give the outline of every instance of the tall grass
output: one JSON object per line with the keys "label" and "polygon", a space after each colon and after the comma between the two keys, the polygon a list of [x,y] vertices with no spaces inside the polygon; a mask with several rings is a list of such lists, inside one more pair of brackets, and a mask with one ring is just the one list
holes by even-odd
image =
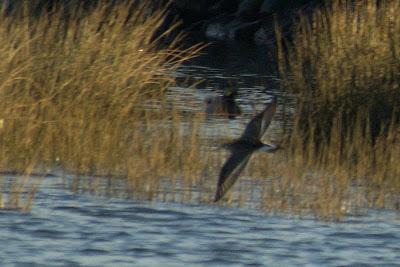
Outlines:
{"label": "tall grass", "polygon": [[[209,148],[208,142],[217,142],[203,137],[203,114],[184,112],[165,97],[165,91],[176,82],[171,75],[186,59],[196,55],[200,46],[180,50],[180,36],[168,45],[160,46],[160,42],[174,27],[161,36],[157,34],[165,14],[146,5],[100,3],[92,9],[86,10],[57,7],[33,17],[27,3],[19,13],[0,17],[0,172],[21,175],[20,179],[5,177],[0,178],[0,208],[29,209],[41,179],[28,178],[35,172],[43,175],[56,169],[73,178],[69,185],[73,191],[127,196],[144,199],[209,202],[213,196],[218,173],[226,154]],[[279,53],[282,82],[297,98],[297,107],[293,128],[281,152],[274,155],[255,155],[232,192],[231,203],[240,205],[250,203],[268,211],[315,214],[334,219],[370,207],[399,208],[400,181],[398,125],[397,111],[400,57],[400,21],[396,15],[400,10],[396,1],[380,1],[379,5],[372,1],[357,2],[333,1],[332,5],[316,11],[311,19],[302,17],[291,41],[280,47]]]}
{"label": "tall grass", "polygon": [[[314,185],[307,197],[315,198],[315,201],[305,201],[315,207],[317,205],[328,214],[335,211],[341,213],[339,208],[328,208],[331,206],[344,207],[346,203],[358,204],[355,197],[351,202],[352,196],[362,191],[363,206],[394,208],[399,208],[398,199],[400,191],[399,163],[400,157],[398,132],[399,128],[400,72],[400,19],[397,15],[400,10],[400,3],[396,1],[346,1],[336,0],[315,11],[312,17],[301,16],[296,27],[291,41],[282,40],[278,29],[279,63],[283,86],[294,94],[297,100],[297,112],[293,129],[288,140],[287,157],[291,159],[287,169],[291,171],[283,176],[293,178],[289,184],[305,183]],[[297,191],[295,186],[291,199],[295,197]]]}
{"label": "tall grass", "polygon": [[[153,182],[145,179],[145,172],[149,172],[155,177],[168,174],[167,169],[181,168],[180,161],[190,160],[197,151],[188,147],[197,147],[190,131],[182,131],[177,123],[182,115],[173,108],[169,108],[163,97],[166,89],[175,82],[171,75],[181,63],[197,53],[199,46],[183,49],[179,48],[180,37],[161,47],[159,40],[170,32],[155,35],[163,22],[164,11],[151,11],[150,5],[133,3],[129,1],[110,6],[104,1],[91,11],[83,14],[80,9],[67,11],[73,15],[66,17],[66,11],[56,9],[34,18],[30,14],[28,1],[21,11],[11,16],[1,16],[0,21],[0,116],[1,120],[0,137],[0,170],[9,172],[22,173],[40,169],[42,172],[57,166],[68,172],[95,175],[129,175],[129,183],[135,190],[140,186],[145,187]],[[158,110],[149,110],[144,107],[156,101],[159,106]],[[184,141],[191,145],[184,146]]]}
{"label": "tall grass", "polygon": [[375,137],[381,129],[379,123],[383,121],[387,122],[397,110],[397,104],[399,99],[400,37],[400,21],[396,13],[400,8],[400,4],[395,1],[342,1],[336,0],[326,7],[315,11],[311,19],[304,16],[300,18],[293,41],[286,56],[282,54],[284,50],[280,46],[280,67],[284,82],[297,96],[302,101],[303,109],[310,113],[316,113],[315,110],[324,111],[323,117],[333,118],[333,114],[342,111],[355,118],[358,112],[367,113],[372,133]]}

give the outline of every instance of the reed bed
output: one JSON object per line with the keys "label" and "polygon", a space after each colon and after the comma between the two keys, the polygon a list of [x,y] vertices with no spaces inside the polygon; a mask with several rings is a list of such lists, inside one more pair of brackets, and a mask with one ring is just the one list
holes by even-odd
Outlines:
{"label": "reed bed", "polygon": [[[283,86],[294,95],[297,102],[294,127],[286,140],[286,158],[283,169],[277,171],[283,177],[276,182],[284,184],[282,194],[288,194],[282,204],[286,210],[308,209],[316,210],[323,216],[339,217],[351,210],[369,207],[378,208],[399,209],[400,182],[398,162],[400,162],[398,133],[399,129],[400,71],[400,18],[396,15],[400,10],[400,3],[396,1],[344,1],[336,0],[315,11],[312,17],[301,16],[295,29],[291,41],[284,40],[277,29],[279,66]],[[265,204],[270,209],[282,209],[267,200]],[[265,200],[275,196],[270,194]]]}
{"label": "reed bed", "polygon": [[[32,17],[27,4],[16,16],[0,16],[0,171],[4,174],[0,180],[0,208],[29,210],[40,182],[40,178],[31,179],[34,173],[44,175],[61,171],[67,178],[68,186],[75,192],[128,197],[149,200],[211,202],[215,189],[218,173],[227,153],[214,147],[221,141],[204,137],[204,113],[185,111],[165,97],[165,92],[176,82],[171,74],[186,60],[198,54],[201,45],[182,50],[179,36],[167,45],[160,46],[160,40],[174,30],[174,26],[160,36],[159,30],[165,13],[148,6],[123,3],[111,5],[101,2],[90,10],[54,8],[44,13]],[[400,156],[397,109],[400,57],[399,4],[395,1],[363,1],[359,3],[335,0],[331,5],[316,11],[312,19],[301,18],[291,41],[279,42],[279,60],[282,83],[295,97],[297,103],[292,130],[284,139],[283,150],[272,155],[255,154],[224,204],[240,206],[253,205],[267,211],[294,214],[313,214],[326,218],[337,218],[374,208],[398,209],[400,188],[398,160]],[[221,129],[221,136],[230,135],[226,129]]]}
{"label": "reed bed", "polygon": [[[84,13],[79,10],[54,9],[37,17],[30,16],[28,1],[16,15],[0,17],[0,168],[3,173],[13,173],[25,176],[33,172],[45,174],[57,167],[78,177],[84,175],[111,177],[125,177],[130,192],[143,191],[154,192],[157,188],[157,179],[161,176],[172,176],[193,177],[204,161],[192,159],[200,153],[195,136],[196,122],[190,123],[186,130],[182,129],[180,122],[184,114],[165,102],[165,90],[175,82],[171,75],[182,62],[196,55],[201,46],[184,49],[179,47],[180,35],[167,45],[160,46],[160,40],[169,34],[175,26],[163,33],[157,32],[163,21],[164,11],[154,11],[149,5],[125,2],[110,6],[104,1],[89,12]],[[9,201],[2,200],[2,206],[14,208],[22,205],[11,199],[19,196],[28,181],[23,179],[7,185],[3,182],[2,191],[7,193]],[[76,178],[73,189],[78,191],[80,178]],[[191,170],[189,174],[187,165],[190,161]],[[146,108],[156,105],[157,109]]]}

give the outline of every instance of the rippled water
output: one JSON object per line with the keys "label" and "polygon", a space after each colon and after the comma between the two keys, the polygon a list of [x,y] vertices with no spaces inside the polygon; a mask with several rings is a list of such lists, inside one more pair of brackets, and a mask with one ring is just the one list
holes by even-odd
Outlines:
{"label": "rippled water", "polygon": [[[326,222],[309,218],[296,218],[267,214],[251,209],[228,208],[211,204],[185,204],[153,202],[137,202],[125,199],[111,199],[72,193],[64,187],[60,177],[46,177],[34,201],[33,209],[27,213],[0,210],[0,266],[160,266],[260,266],[400,266],[400,213],[385,211],[369,211],[367,215],[347,217],[340,222]],[[233,121],[226,119],[209,121],[209,128],[229,125],[239,133],[252,115],[256,105],[264,105],[271,95],[283,95],[274,77],[266,74],[264,58],[253,51],[243,55],[240,46],[235,50],[216,47],[209,57],[200,58],[192,65],[184,67],[176,74],[181,81],[177,87],[171,88],[169,97],[189,111],[202,109],[205,96],[223,93],[220,84],[227,80],[232,81],[239,94],[237,100],[243,111],[242,115]],[[205,80],[192,89],[185,87],[184,80],[197,81]],[[279,114],[271,126],[272,130],[281,128],[282,121]]]}
{"label": "rippled water", "polygon": [[120,199],[110,199],[73,194],[59,186],[60,179],[52,177],[46,179],[38,194],[32,211],[27,213],[0,211],[0,266],[159,266],[162,262],[162,266],[336,266],[400,266],[400,219],[397,213],[372,211],[368,216],[350,217],[339,223],[318,221],[313,219],[290,218],[264,214],[256,211],[222,207],[214,205],[189,205],[172,203],[142,202]]}

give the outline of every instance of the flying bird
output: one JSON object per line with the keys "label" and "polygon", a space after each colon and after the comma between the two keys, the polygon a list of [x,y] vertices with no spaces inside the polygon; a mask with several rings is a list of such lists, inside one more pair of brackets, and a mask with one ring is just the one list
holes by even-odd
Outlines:
{"label": "flying bird", "polygon": [[222,167],[220,172],[214,201],[216,202],[220,200],[233,185],[236,181],[248,162],[253,152],[258,151],[273,152],[280,148],[278,145],[271,145],[262,143],[261,139],[269,126],[276,109],[276,97],[274,97],[272,102],[268,103],[267,106],[248,123],[244,131],[240,137],[232,142],[223,144],[222,147],[230,151],[230,155]]}

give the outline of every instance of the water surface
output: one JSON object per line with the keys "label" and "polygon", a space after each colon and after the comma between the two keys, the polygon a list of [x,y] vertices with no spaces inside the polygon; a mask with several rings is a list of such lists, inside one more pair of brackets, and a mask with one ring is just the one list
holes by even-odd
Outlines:
{"label": "water surface", "polygon": [[8,211],[0,211],[0,258],[1,266],[157,266],[161,263],[165,266],[400,266],[400,215],[393,212],[372,211],[367,215],[346,218],[341,222],[326,222],[308,218],[291,218],[287,216],[270,215],[254,210],[230,208],[210,204],[194,205],[175,203],[141,202],[125,199],[111,199],[71,193],[63,188],[60,178],[50,177],[45,179],[36,199],[32,210],[28,213]]}
{"label": "water surface", "polygon": [[[400,266],[400,216],[398,212],[368,210],[365,215],[345,217],[342,222],[326,222],[310,218],[298,218],[285,215],[274,215],[250,208],[242,209],[209,204],[134,201],[127,199],[106,198],[74,193],[65,188],[63,180],[57,176],[45,178],[34,202],[32,210],[27,213],[0,210],[0,266],[160,266],[258,266]],[[280,107],[269,132],[278,134],[284,122],[282,111],[282,98],[286,94],[279,86],[276,78],[265,63],[268,57],[266,51],[239,47],[211,46],[207,55],[185,65],[175,74],[179,81],[177,86],[170,89],[168,97],[183,109],[189,112],[203,110],[206,96],[222,94],[224,84],[228,80],[238,91],[237,101],[244,113],[233,120],[227,118],[207,120],[204,125],[211,138],[214,129],[228,126],[233,130],[231,135],[238,135],[257,109],[264,106],[273,94],[280,96]],[[187,83],[199,82],[194,88],[187,88]]]}

